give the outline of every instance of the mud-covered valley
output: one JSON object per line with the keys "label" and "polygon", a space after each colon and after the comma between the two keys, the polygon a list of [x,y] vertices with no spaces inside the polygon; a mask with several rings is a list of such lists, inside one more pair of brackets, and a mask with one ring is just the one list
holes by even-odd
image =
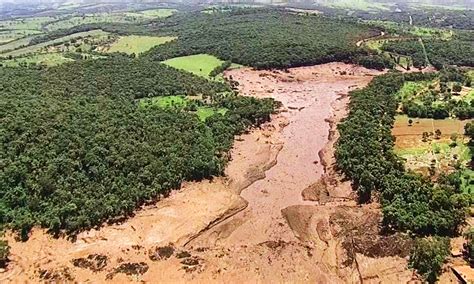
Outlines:
{"label": "mud-covered valley", "polygon": [[350,91],[366,86],[379,72],[344,63],[331,63],[316,66],[295,68],[284,71],[259,71],[246,68],[226,71],[226,78],[237,82],[240,93],[246,96],[271,97],[281,102],[282,106],[269,122],[236,138],[225,176],[199,182],[185,184],[170,196],[139,210],[135,216],[118,224],[109,225],[79,234],[76,240],[56,239],[39,229],[34,229],[28,242],[15,241],[14,235],[9,236],[12,263],[8,271],[0,275],[0,282],[17,282],[63,280],[94,283],[111,281],[164,282],[260,282],[265,283],[286,282],[341,283],[407,283],[412,277],[412,272],[405,267],[410,241],[398,235],[384,236],[379,233],[380,209],[375,205],[357,205],[349,182],[343,180],[334,169],[334,144],[338,137],[337,124],[347,113]]}

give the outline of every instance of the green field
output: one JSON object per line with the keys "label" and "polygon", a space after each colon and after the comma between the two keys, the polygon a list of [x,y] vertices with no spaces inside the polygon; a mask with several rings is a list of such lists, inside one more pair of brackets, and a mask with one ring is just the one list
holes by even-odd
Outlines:
{"label": "green field", "polygon": [[4,31],[0,31],[0,44],[10,42],[27,36],[32,35],[40,34],[41,32],[37,30],[6,30]]}
{"label": "green field", "polygon": [[375,10],[389,10],[389,6],[392,6],[389,3],[385,4],[373,2],[369,0],[337,0],[333,1],[321,0],[317,0],[316,3],[336,8],[341,8],[345,9],[358,10],[368,11]]}
{"label": "green field", "polygon": [[14,56],[19,56],[31,53],[35,53],[41,51],[41,49],[45,48],[52,45],[57,44],[63,43],[75,38],[81,38],[89,36],[103,36],[109,34],[101,30],[92,30],[92,31],[76,33],[63,37],[53,40],[38,44],[25,47],[1,54],[0,53],[0,57]]}
{"label": "green field", "polygon": [[58,53],[49,53],[47,54],[38,54],[22,57],[6,60],[0,61],[0,65],[10,67],[14,67],[33,64],[37,65],[54,66],[64,63],[73,61],[72,59],[64,57],[64,56]]}
{"label": "green field", "polygon": [[168,17],[174,14],[174,13],[178,11],[175,9],[153,9],[149,10],[146,10],[138,12],[132,13],[128,13],[126,14],[133,15],[141,15],[147,18],[153,18]]}
{"label": "green field", "polygon": [[[176,108],[180,109],[188,105],[189,99],[184,96],[165,96],[161,97],[146,98],[139,100],[139,107],[144,108],[155,106],[162,108]],[[216,108],[209,106],[199,106],[194,113],[198,116],[201,121],[205,121],[209,117],[217,113],[224,115],[226,114],[227,110],[226,108]]]}
{"label": "green field", "polygon": [[41,30],[43,25],[47,23],[55,20],[55,18],[51,17],[32,17],[34,18],[29,18],[18,20],[16,20],[0,21],[0,29],[3,30],[3,29],[8,30]]}
{"label": "green field", "polygon": [[8,51],[16,49],[29,44],[31,40],[34,36],[29,36],[31,37],[27,37],[12,41],[5,44],[0,45],[0,54]]}
{"label": "green field", "polygon": [[108,52],[123,52],[129,54],[133,53],[138,54],[146,51],[157,45],[165,43],[175,39],[175,37],[164,37],[142,36],[138,36],[132,35],[134,36],[124,36],[119,38],[118,40],[111,44],[109,48],[104,50]]}
{"label": "green field", "polygon": [[212,70],[224,63],[225,62],[213,56],[205,54],[194,55],[174,58],[162,62],[172,67],[190,72],[196,75],[208,78]]}
{"label": "green field", "polygon": [[107,23],[138,23],[155,18],[171,16],[176,10],[172,9],[154,9],[152,10],[147,10],[138,12],[118,13],[104,13],[90,14],[82,16],[76,16],[53,22],[44,26],[45,29],[49,31],[55,31],[55,30],[72,28],[72,27],[84,24]]}
{"label": "green field", "polygon": [[417,82],[411,81],[409,81],[404,83],[403,87],[401,88],[397,94],[397,97],[402,100],[405,100],[417,95],[419,92],[425,89],[429,86],[431,82],[425,81],[415,81]]}

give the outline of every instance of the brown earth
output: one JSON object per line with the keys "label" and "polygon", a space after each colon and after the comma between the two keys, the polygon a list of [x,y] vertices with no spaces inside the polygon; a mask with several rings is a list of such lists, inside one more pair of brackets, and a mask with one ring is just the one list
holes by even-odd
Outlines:
{"label": "brown earth", "polygon": [[28,242],[17,242],[11,234],[9,240],[12,247],[12,262],[7,272],[0,274],[0,282],[72,281],[97,283],[110,281],[119,282],[257,282],[262,283],[287,282],[340,283],[405,283],[411,279],[412,273],[406,269],[405,257],[410,244],[403,236],[382,236],[379,230],[380,210],[375,206],[358,206],[351,198],[350,184],[340,179],[334,169],[333,146],[338,135],[335,126],[346,114],[347,94],[350,90],[365,86],[378,72],[342,63],[333,63],[316,66],[290,69],[286,71],[258,71],[247,69],[231,70],[224,75],[228,78],[238,81],[241,93],[250,96],[275,98],[283,103],[283,108],[270,122],[237,138],[224,177],[198,183],[188,183],[169,197],[139,211],[137,215],[121,224],[109,225],[80,234],[74,243],[65,239],[54,239],[42,230],[34,229]]}

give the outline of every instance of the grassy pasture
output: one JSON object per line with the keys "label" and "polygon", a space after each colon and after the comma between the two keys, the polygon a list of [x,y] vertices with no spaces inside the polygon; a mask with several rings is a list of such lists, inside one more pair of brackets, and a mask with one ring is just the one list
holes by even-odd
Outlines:
{"label": "grassy pasture", "polygon": [[165,37],[143,36],[139,36],[133,35],[131,36],[125,36],[118,38],[118,40],[111,44],[110,47],[103,49],[107,52],[123,52],[129,54],[136,53],[134,54],[139,54],[148,50],[155,46],[171,41],[175,39],[175,37]]}
{"label": "grassy pasture", "polygon": [[397,97],[400,99],[405,100],[411,97],[415,96],[421,91],[425,89],[429,86],[431,82],[425,81],[417,81],[415,82],[409,81],[404,83],[403,87],[401,88],[397,94]]}
{"label": "grassy pasture", "polygon": [[0,57],[2,53],[16,49],[29,44],[31,40],[34,36],[28,36],[30,37],[26,37],[9,42],[5,44],[0,45]]}
{"label": "grassy pasture", "polygon": [[178,107],[183,107],[187,105],[187,99],[183,96],[162,96],[160,97],[146,98],[139,100],[139,107],[142,107],[157,106],[161,108]]}
{"label": "grassy pasture", "polygon": [[12,20],[0,21],[0,29],[11,30],[41,30],[43,25],[47,23],[55,20],[55,18],[51,17],[33,17],[31,18],[27,18],[19,20]]}
{"label": "grassy pasture", "polygon": [[172,67],[190,72],[196,75],[208,78],[212,70],[224,63],[225,62],[213,56],[205,54],[194,55],[174,58],[162,62],[165,64]]}
{"label": "grassy pasture", "polygon": [[11,56],[19,56],[31,53],[35,53],[40,51],[42,49],[55,44],[58,44],[70,41],[71,39],[84,37],[91,36],[103,36],[109,34],[101,30],[92,30],[92,31],[76,33],[50,41],[29,46],[1,54],[0,56],[4,57]]}
{"label": "grassy pasture", "polygon": [[139,23],[150,19],[162,17],[166,17],[171,15],[177,10],[171,9],[154,9],[152,10],[147,10],[138,12],[118,13],[104,13],[90,14],[82,16],[76,16],[68,18],[45,25],[44,28],[49,31],[55,31],[55,30],[72,28],[72,27],[84,24],[107,23]]}
{"label": "grassy pasture", "polygon": [[135,15],[136,14],[141,15],[146,18],[155,18],[168,17],[172,15],[178,11],[175,9],[152,9],[150,10],[146,10],[134,13],[130,13]]}
{"label": "grassy pasture", "polygon": [[[141,108],[145,108],[149,107],[156,106],[160,108],[176,108],[180,109],[186,107],[191,99],[187,97],[183,96],[163,96],[161,97],[146,98],[139,100],[138,106]],[[226,108],[216,108],[209,106],[199,106],[194,113],[198,116],[201,121],[205,121],[209,117],[217,113],[224,115],[226,114],[227,110]]]}
{"label": "grassy pasture", "polygon": [[390,3],[384,4],[380,3],[376,3],[372,1],[368,0],[346,0],[326,1],[322,0],[324,1],[318,0],[320,1],[316,1],[317,3],[332,7],[339,8],[355,10],[371,11],[376,10],[389,10]]}
{"label": "grassy pasture", "polygon": [[0,31],[0,44],[10,42],[27,36],[34,35],[42,33],[41,32],[37,30],[6,30],[4,31]]}
{"label": "grassy pasture", "polygon": [[15,67],[20,66],[24,64],[28,65],[33,64],[39,65],[54,66],[64,63],[69,62],[74,60],[65,57],[58,53],[49,53],[47,54],[38,54],[22,57],[6,60],[0,61],[0,65],[11,67]]}

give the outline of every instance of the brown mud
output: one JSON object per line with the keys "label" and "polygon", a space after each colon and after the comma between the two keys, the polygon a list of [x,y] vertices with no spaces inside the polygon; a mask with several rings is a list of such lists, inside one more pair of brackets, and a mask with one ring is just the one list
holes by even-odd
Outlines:
{"label": "brown mud", "polygon": [[[380,211],[375,205],[359,206],[353,201],[350,183],[341,179],[334,168],[334,144],[338,136],[336,125],[347,113],[348,91],[366,86],[378,72],[342,63],[332,63],[310,67],[294,68],[284,71],[260,71],[245,69],[227,71],[225,77],[239,82],[239,90],[243,95],[259,97],[272,97],[282,102],[282,110],[273,116],[272,121],[237,138],[233,148],[225,177],[197,183],[187,183],[168,198],[142,209],[133,217],[120,224],[111,225],[79,234],[75,243],[64,239],[54,239],[42,230],[35,229],[26,243],[15,241],[13,235],[8,236],[12,250],[12,262],[7,272],[0,274],[0,282],[74,281],[99,283],[104,282],[241,282],[264,283],[287,282],[340,283],[405,283],[411,279],[412,273],[406,269],[406,255],[411,243],[402,236],[382,236],[379,231]],[[403,246],[392,246],[399,243]]]}

